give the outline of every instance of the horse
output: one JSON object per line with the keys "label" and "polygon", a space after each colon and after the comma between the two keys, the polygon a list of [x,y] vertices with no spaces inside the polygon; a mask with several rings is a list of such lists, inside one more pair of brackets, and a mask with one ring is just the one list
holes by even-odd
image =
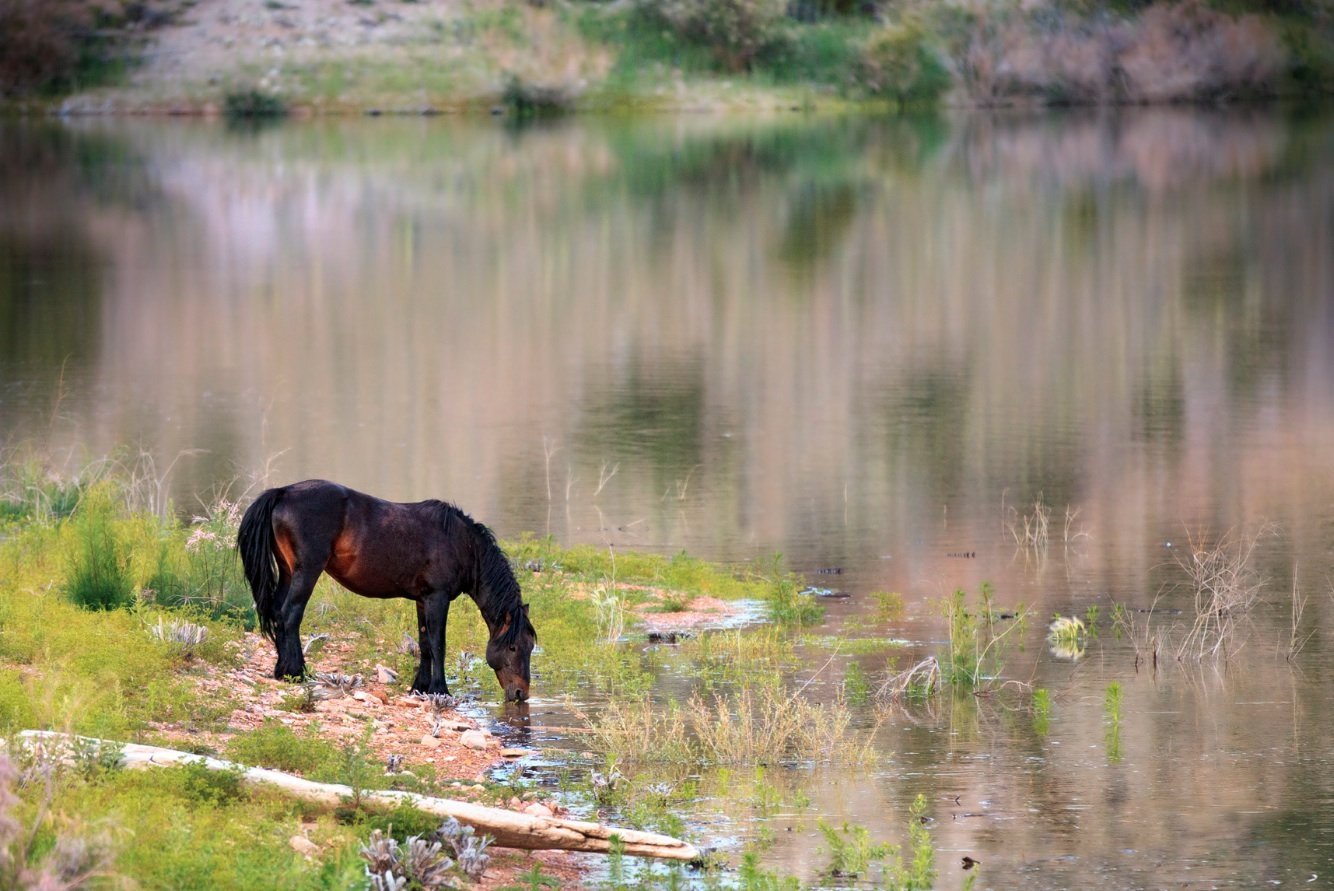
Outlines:
{"label": "horse", "polygon": [[303,614],[322,571],[354,593],[371,598],[406,598],[416,602],[421,661],[410,689],[426,694],[449,694],[444,668],[446,620],[450,604],[464,591],[473,598],[490,632],[485,659],[496,674],[507,701],[523,702],[530,693],[530,657],[537,637],[511,566],[490,530],[450,503],[434,500],[411,503],[389,502],[325,480],[309,480],[263,491],[244,513],[236,540],[263,634],[274,643],[277,654],[274,678],[301,680],[307,670],[299,635]]}

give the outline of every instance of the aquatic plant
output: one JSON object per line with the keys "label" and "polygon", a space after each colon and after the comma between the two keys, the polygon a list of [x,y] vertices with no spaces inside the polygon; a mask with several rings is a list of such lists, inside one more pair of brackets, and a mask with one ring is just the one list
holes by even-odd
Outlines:
{"label": "aquatic plant", "polygon": [[1120,682],[1113,681],[1107,685],[1104,698],[1105,745],[1109,762],[1117,763],[1122,759],[1121,740],[1121,727],[1123,694]]}
{"label": "aquatic plant", "polygon": [[1240,634],[1251,610],[1258,601],[1264,583],[1251,565],[1256,545],[1262,536],[1272,533],[1273,527],[1265,524],[1250,535],[1228,533],[1212,544],[1188,532],[1188,554],[1177,554],[1177,564],[1185,574],[1193,596],[1193,621],[1175,650],[1178,659],[1202,660],[1207,657],[1220,657],[1226,660],[1238,647]]}
{"label": "aquatic plant", "polygon": [[1027,610],[1000,611],[994,607],[994,588],[985,581],[980,588],[978,605],[970,610],[965,590],[957,589],[945,603],[949,637],[947,654],[940,666],[942,682],[958,688],[970,690],[982,687],[1000,676],[1008,649],[1026,625]]}
{"label": "aquatic plant", "polygon": [[1052,654],[1058,658],[1076,660],[1083,657],[1087,638],[1087,627],[1080,618],[1056,615],[1049,625],[1047,639]]}
{"label": "aquatic plant", "polygon": [[1031,699],[1032,725],[1035,732],[1040,736],[1046,736],[1050,728],[1051,700],[1049,691],[1045,688],[1038,688],[1033,691]]}
{"label": "aquatic plant", "polygon": [[873,844],[865,827],[844,823],[840,830],[820,819],[818,825],[827,846],[830,864],[826,871],[831,877],[861,878],[866,876],[874,865],[887,862],[877,887],[890,891],[929,891],[934,885],[936,876],[934,848],[927,825],[925,795],[917,794],[907,814],[909,859],[905,862],[902,849],[894,848],[885,843]]}

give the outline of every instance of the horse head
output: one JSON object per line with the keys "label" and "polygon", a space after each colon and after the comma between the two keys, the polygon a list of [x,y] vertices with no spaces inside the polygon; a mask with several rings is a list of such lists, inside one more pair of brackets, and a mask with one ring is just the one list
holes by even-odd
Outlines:
{"label": "horse head", "polygon": [[521,604],[519,608],[513,611],[499,628],[495,629],[487,645],[486,661],[495,672],[498,680],[504,691],[506,701],[522,702],[530,696],[530,658],[535,645],[536,633],[528,617],[528,604]]}

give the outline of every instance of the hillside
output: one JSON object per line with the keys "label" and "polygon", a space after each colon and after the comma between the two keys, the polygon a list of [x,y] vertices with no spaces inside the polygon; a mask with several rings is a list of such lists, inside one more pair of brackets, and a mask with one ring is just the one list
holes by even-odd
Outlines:
{"label": "hillside", "polygon": [[556,110],[873,108],[931,105],[1051,105],[1233,100],[1328,92],[1334,87],[1334,22],[1327,4],[1306,0],[1264,3],[1235,0],[1097,4],[1076,1],[957,3],[922,0],[865,4],[771,0],[622,0],[612,3],[493,0],[180,0],[0,0],[0,93],[23,108],[51,108],[66,113],[195,113],[291,110],[301,113],[508,111],[522,114]]}

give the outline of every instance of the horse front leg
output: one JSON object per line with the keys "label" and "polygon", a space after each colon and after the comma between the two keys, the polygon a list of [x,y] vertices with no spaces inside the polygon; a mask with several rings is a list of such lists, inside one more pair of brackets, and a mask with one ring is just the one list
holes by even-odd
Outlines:
{"label": "horse front leg", "polygon": [[445,594],[433,593],[417,601],[420,659],[419,667],[411,688],[413,691],[431,694],[449,694],[444,668],[444,654],[447,617],[450,600]]}

